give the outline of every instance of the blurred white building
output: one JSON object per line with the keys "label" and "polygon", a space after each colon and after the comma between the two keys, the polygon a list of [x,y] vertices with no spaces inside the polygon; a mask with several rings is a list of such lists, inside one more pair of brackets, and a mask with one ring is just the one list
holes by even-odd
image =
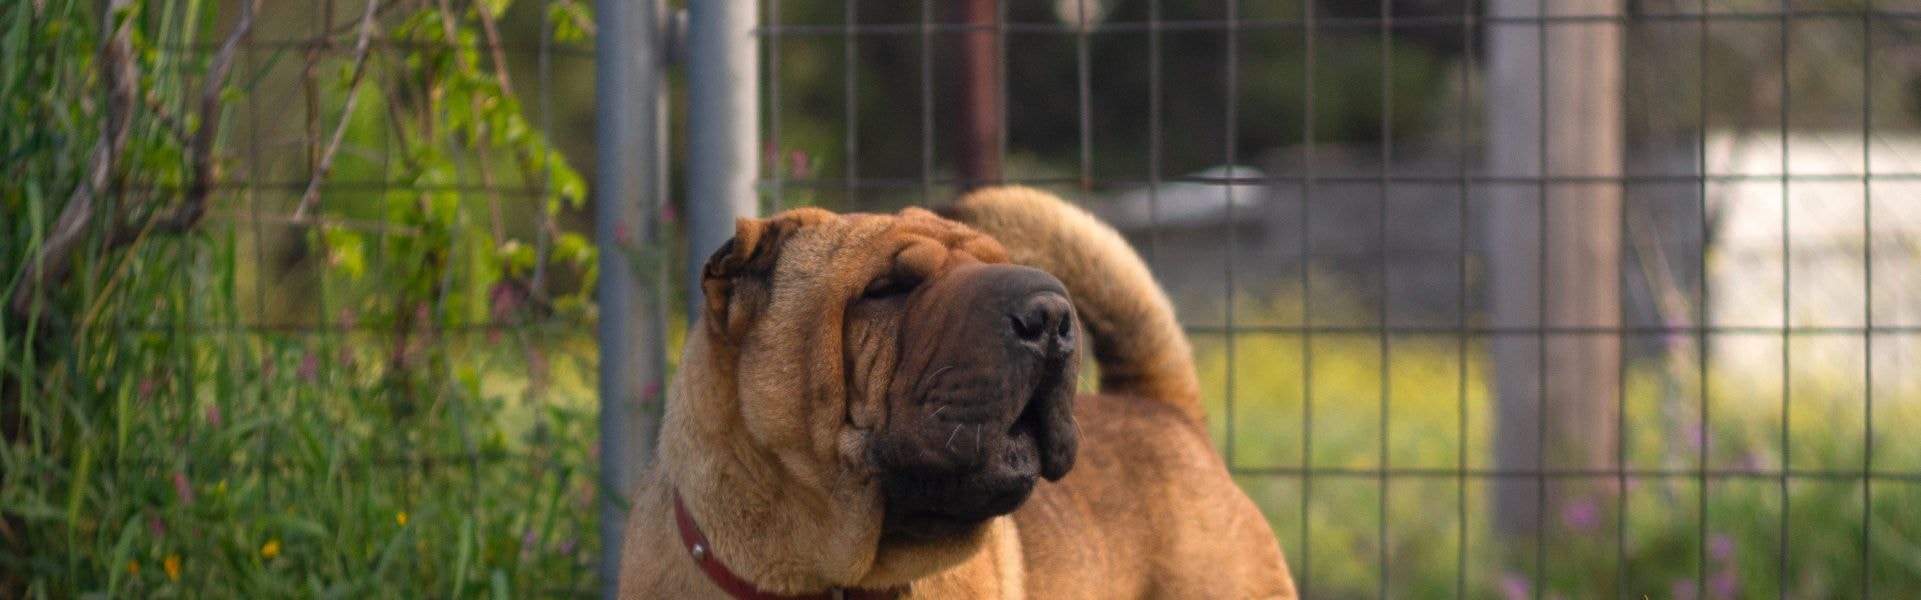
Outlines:
{"label": "blurred white building", "polygon": [[[1876,397],[1916,397],[1921,388],[1921,262],[1921,133],[1875,132],[1865,142],[1860,131],[1790,132],[1784,139],[1778,131],[1710,135],[1706,149],[1707,199],[1716,234],[1707,256],[1710,320],[1717,328],[1806,329],[1789,337],[1789,377],[1862,394],[1864,360],[1873,359]],[[1718,334],[1711,344],[1710,363],[1719,374],[1777,388],[1784,368],[1780,334],[1754,333]],[[1894,328],[1873,337],[1871,358],[1861,328]]]}

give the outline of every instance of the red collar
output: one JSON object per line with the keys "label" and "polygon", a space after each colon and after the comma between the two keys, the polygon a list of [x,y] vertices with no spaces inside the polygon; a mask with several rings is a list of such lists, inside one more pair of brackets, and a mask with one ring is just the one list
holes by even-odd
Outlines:
{"label": "red collar", "polygon": [[893,600],[899,596],[899,589],[878,590],[835,588],[825,593],[798,595],[783,595],[764,592],[732,572],[716,557],[712,546],[686,509],[679,493],[676,489],[673,493],[675,518],[680,539],[685,549],[711,582],[737,600]]}

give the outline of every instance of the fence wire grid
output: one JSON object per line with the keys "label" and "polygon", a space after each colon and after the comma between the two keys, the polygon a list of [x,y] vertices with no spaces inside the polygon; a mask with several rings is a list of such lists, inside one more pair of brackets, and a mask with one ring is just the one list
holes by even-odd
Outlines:
{"label": "fence wire grid", "polygon": [[1270,518],[1304,597],[1902,597],[1919,591],[1921,455],[1905,434],[1921,426],[1921,374],[1912,369],[1921,329],[1921,103],[1915,102],[1917,4],[1884,2],[1495,0],[1430,2],[1065,0],[890,3],[826,0],[761,2],[763,210],[809,205],[868,212],[942,203],[971,187],[1012,182],[1060,192],[1112,223],[1148,258],[1194,339],[1216,441],[1237,479]]}
{"label": "fence wire grid", "polygon": [[[1117,227],[1148,259],[1194,343],[1214,441],[1277,535],[1304,597],[1693,598],[1901,598],[1921,588],[1921,233],[1921,5],[1914,0],[951,0],[763,0],[758,3],[760,212],[810,205],[855,212],[940,204],[980,184],[1019,183],[1061,193]],[[649,182],[640,231],[582,202],[606,189],[612,112],[591,100],[619,28],[576,0],[325,0],[262,2],[40,0],[2,9],[0,284],[0,596],[369,595],[400,588],[431,596],[587,596],[612,589],[602,536],[621,484],[596,477],[606,452],[649,442],[599,437],[594,370],[609,351],[593,290],[618,277],[647,297],[620,347],[658,362],[630,392],[652,406],[684,321],[667,317],[684,285],[665,265],[712,249],[687,246],[689,175]],[[679,77],[661,77],[660,172],[677,174],[689,132]],[[633,272],[600,269],[612,253]]]}

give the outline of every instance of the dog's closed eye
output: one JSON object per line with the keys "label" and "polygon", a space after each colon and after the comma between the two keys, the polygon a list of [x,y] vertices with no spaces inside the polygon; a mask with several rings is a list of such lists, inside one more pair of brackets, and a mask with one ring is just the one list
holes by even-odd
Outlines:
{"label": "dog's closed eye", "polygon": [[863,289],[862,300],[877,300],[891,298],[905,295],[911,292],[920,284],[920,280],[914,277],[896,274],[879,277],[873,280]]}

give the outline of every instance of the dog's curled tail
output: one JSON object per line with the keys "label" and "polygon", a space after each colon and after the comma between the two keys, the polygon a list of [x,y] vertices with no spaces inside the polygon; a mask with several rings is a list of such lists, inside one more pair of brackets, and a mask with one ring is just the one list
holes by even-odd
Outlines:
{"label": "dog's curled tail", "polygon": [[1048,271],[1065,284],[1085,332],[1092,338],[1092,349],[1099,369],[1101,393],[1138,396],[1163,402],[1198,421],[1204,416],[1190,346],[1167,298],[1139,256],[1117,232],[1088,213],[1048,193],[1024,187],[984,188],[964,196],[942,214],[996,238],[1006,249],[1011,262]]}

